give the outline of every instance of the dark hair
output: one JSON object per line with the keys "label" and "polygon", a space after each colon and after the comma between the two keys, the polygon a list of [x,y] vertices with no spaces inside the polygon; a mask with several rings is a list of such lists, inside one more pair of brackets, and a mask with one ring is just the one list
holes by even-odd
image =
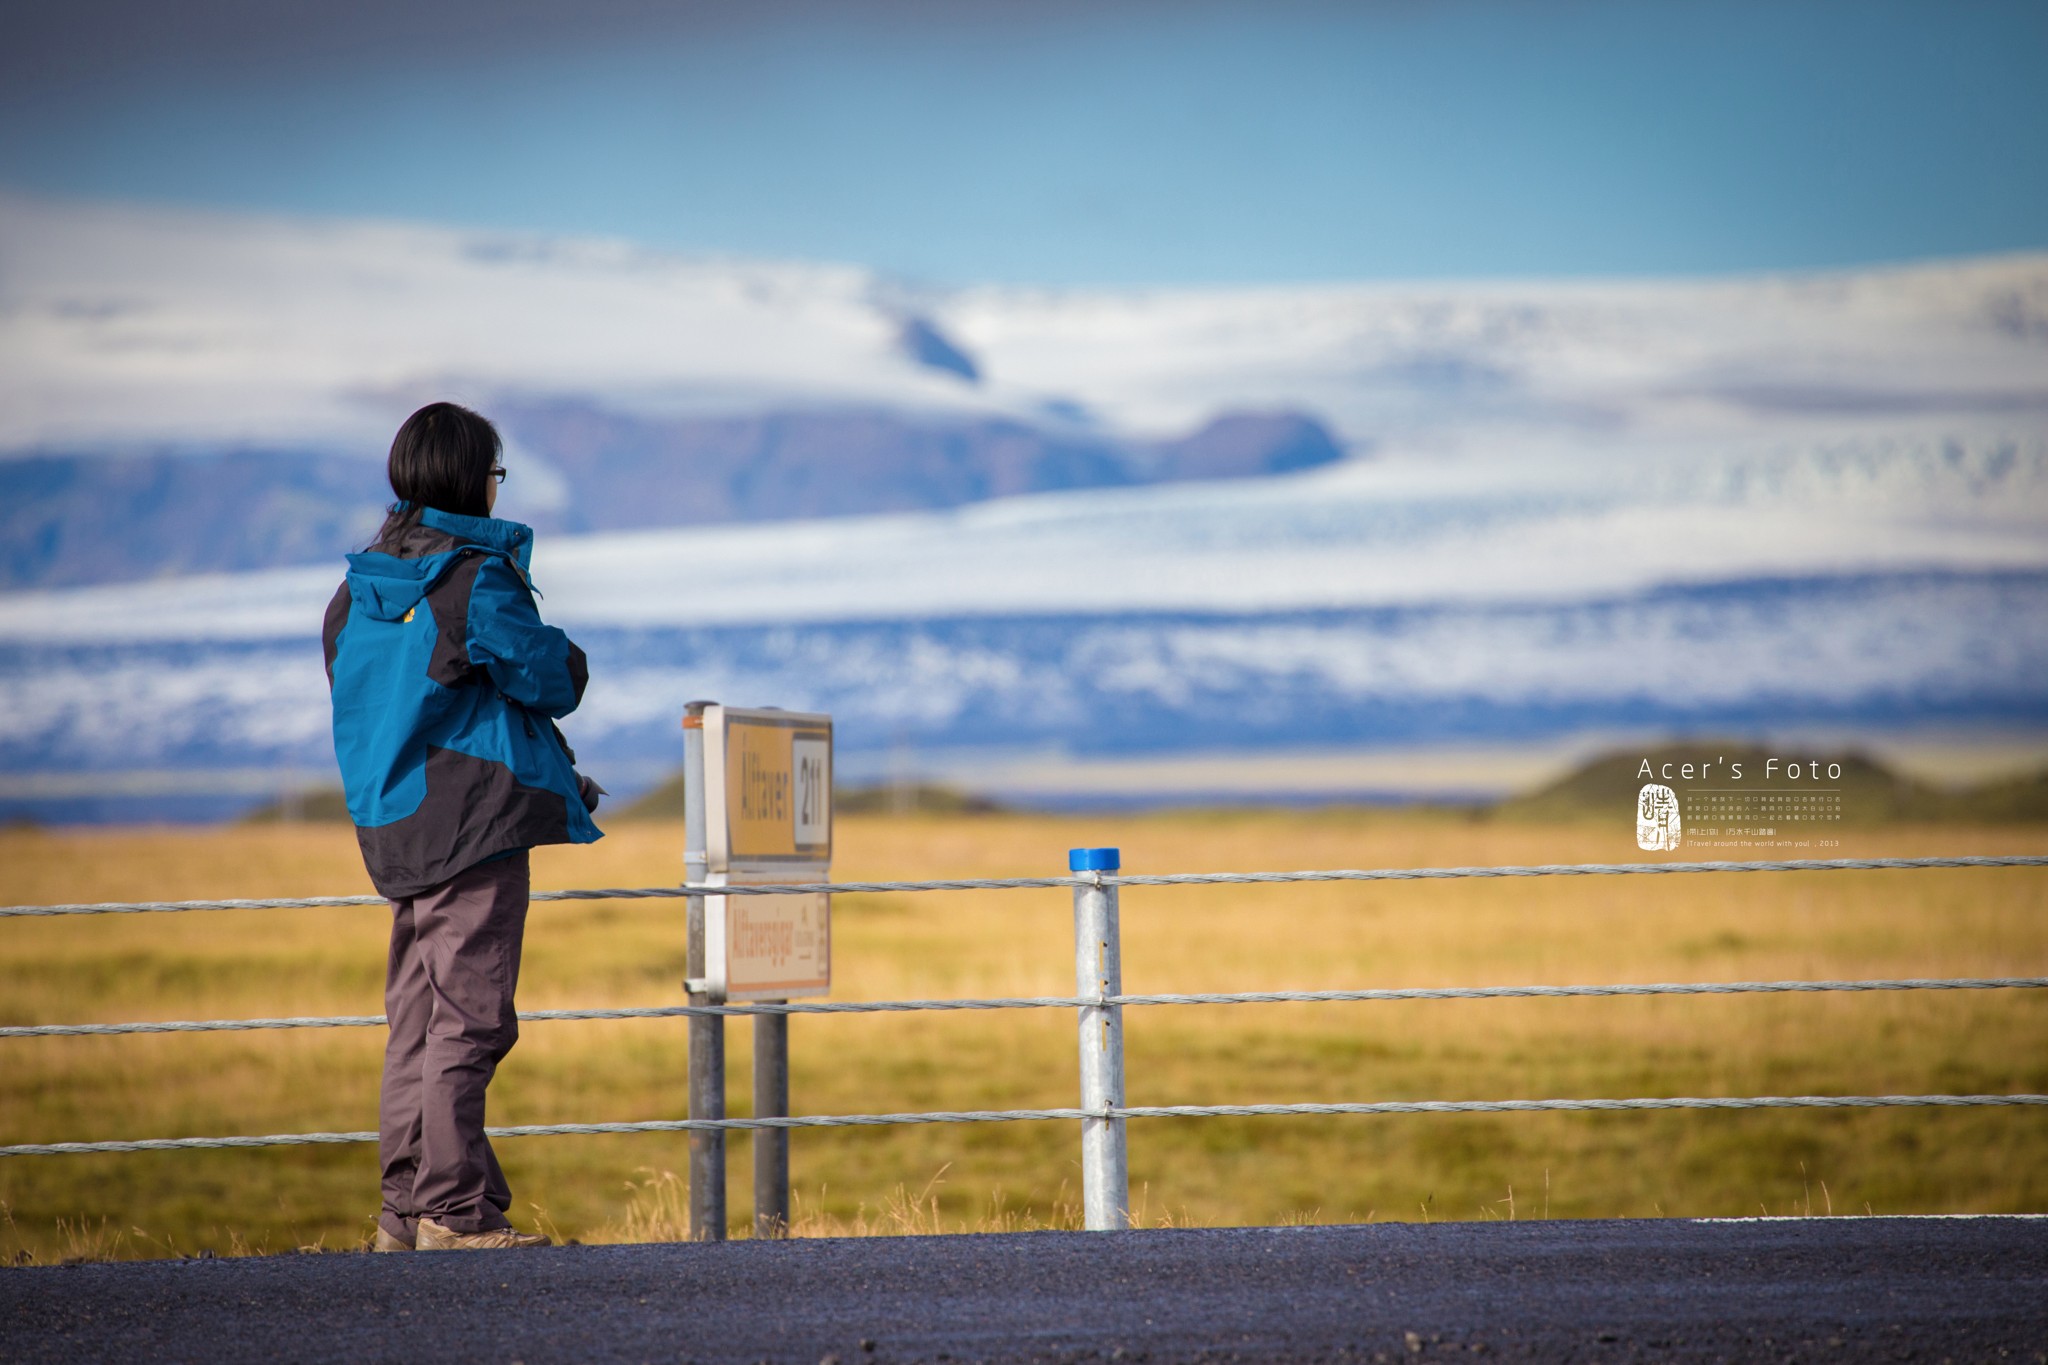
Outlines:
{"label": "dark hair", "polygon": [[453,403],[437,402],[418,409],[400,426],[390,448],[386,473],[397,501],[391,506],[377,541],[387,541],[415,525],[427,507],[459,515],[482,517],[489,514],[486,491],[503,445],[495,427],[481,415]]}

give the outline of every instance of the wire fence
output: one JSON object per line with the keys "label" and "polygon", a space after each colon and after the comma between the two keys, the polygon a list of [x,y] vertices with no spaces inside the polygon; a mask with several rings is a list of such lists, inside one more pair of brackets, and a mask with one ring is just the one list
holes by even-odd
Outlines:
{"label": "wire fence", "polygon": [[[488,1128],[493,1138],[672,1132],[724,1132],[956,1123],[1079,1120],[1086,1124],[1157,1118],[1696,1110],[2048,1107],[2048,1094],[1946,1095],[1659,1097],[1148,1106],[1107,1103],[1095,1107],[790,1116],[526,1125]],[[931,1000],[717,1004],[526,1011],[524,1022],[1026,1009],[1076,1009],[1099,1014],[1124,1007],[1495,999],[2037,989],[2048,987],[2048,976],[1455,987],[1127,995],[1114,988],[1092,995]],[[532,901],[670,899],[687,897],[1058,889],[1100,893],[1126,886],[1152,887],[1747,872],[1877,871],[2048,866],[2048,854],[1975,857],[1562,865],[1126,875],[1093,873],[1062,877],[575,889],[532,893]],[[0,1039],[365,1027],[383,1026],[382,1015],[13,1025],[0,1027]],[[0,1145],[0,1157],[243,1148],[375,1142],[376,1132],[328,1132]],[[384,905],[382,897],[360,896],[0,906],[0,918]]]}

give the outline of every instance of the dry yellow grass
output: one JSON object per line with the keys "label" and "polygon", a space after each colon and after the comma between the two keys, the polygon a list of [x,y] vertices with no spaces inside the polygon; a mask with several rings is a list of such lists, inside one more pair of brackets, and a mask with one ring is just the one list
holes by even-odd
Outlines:
{"label": "dry yellow grass", "polygon": [[[1124,896],[1126,987],[1134,991],[1848,976],[2042,974],[2048,963],[2048,874],[2005,870],[1130,890]],[[2048,1113],[1999,1110],[1140,1121],[1131,1125],[1132,1183],[1151,1224],[1486,1217],[2048,1210]],[[1138,1103],[1688,1094],[2048,1091],[2048,1000],[2031,991],[1964,994],[1216,1007],[1131,1011],[1130,1098]],[[375,908],[0,922],[0,1020],[22,1022],[379,1012],[385,920]],[[1637,858],[1626,828],[1517,825],[1371,811],[1069,818],[1019,816],[842,820],[841,878],[1040,874],[1059,870],[1071,844],[1120,844],[1133,871],[1603,861]],[[381,1034],[353,1031],[10,1041],[0,1076],[0,1142],[372,1128]],[[52,1257],[357,1245],[375,1205],[374,1154],[354,1147],[0,1160],[0,1253]],[[1070,1224],[1078,1142],[1066,1123],[798,1133],[792,1150],[800,1232],[885,1232]],[[793,1095],[798,1112],[1066,1105],[1075,1099],[1072,1017],[1049,1011],[793,1020]],[[346,828],[0,833],[0,902],[313,894],[367,889]],[[837,998],[1063,993],[1072,989],[1069,896],[1056,892],[841,897],[836,912]],[[680,1117],[685,1105],[683,1023],[532,1024],[493,1088],[494,1123]],[[499,1145],[527,1219],[582,1239],[670,1237],[679,1231],[685,1140],[663,1135],[514,1140]],[[684,959],[679,901],[536,906],[520,998],[525,1008],[675,1002]],[[599,846],[537,853],[536,886],[655,884],[680,876],[676,830],[624,825]],[[1894,827],[1845,833],[1844,855],[2043,851],[2039,828]],[[745,1111],[748,1028],[731,1028],[734,1112]],[[748,1146],[733,1143],[734,1227],[747,1221]]]}

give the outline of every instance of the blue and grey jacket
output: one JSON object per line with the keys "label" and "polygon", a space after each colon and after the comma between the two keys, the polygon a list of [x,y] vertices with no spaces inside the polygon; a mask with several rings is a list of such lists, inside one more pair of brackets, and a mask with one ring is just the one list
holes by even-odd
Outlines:
{"label": "blue and grey jacket", "polygon": [[387,898],[414,896],[495,855],[540,844],[593,842],[602,836],[590,817],[570,752],[552,721],[576,709],[588,680],[585,655],[562,631],[541,622],[527,575],[533,532],[523,524],[427,510],[417,525],[369,551],[350,555],[347,576],[327,609],[323,636],[333,707],[333,735],[349,809],[372,883]]}

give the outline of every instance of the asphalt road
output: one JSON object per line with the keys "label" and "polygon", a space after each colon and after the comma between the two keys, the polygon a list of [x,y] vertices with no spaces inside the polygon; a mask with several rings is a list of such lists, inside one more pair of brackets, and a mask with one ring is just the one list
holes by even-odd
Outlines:
{"label": "asphalt road", "polygon": [[0,1270],[0,1358],[9,1361],[525,1361],[759,1361],[885,1365],[911,1361],[1639,1360],[2048,1362],[2048,1218],[1547,1222],[1069,1233],[551,1249],[538,1252],[301,1255]]}

